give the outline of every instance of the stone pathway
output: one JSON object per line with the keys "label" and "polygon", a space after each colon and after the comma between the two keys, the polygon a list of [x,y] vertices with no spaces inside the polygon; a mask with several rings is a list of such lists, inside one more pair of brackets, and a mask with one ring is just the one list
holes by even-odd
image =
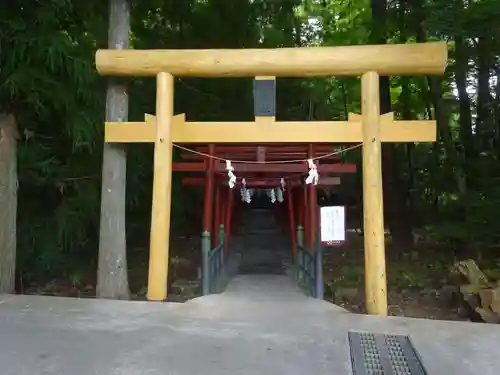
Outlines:
{"label": "stone pathway", "polygon": [[[352,314],[333,304],[308,297],[297,288],[275,254],[286,255],[278,244],[278,233],[259,232],[257,237],[236,243],[235,250],[241,254],[241,264],[245,274],[236,276],[224,293],[196,298],[185,303],[158,303],[30,296],[0,295],[0,357],[1,375],[136,375],[140,374],[212,375],[352,375],[352,369],[347,334],[352,330],[409,335],[430,375],[446,374],[463,375],[496,375],[500,366],[500,357],[497,350],[500,334],[500,325],[494,325],[389,317],[377,317]],[[263,274],[261,267],[268,260],[272,266]]]}
{"label": "stone pathway", "polygon": [[[352,375],[347,334],[349,330],[408,334],[420,354],[429,374],[482,375],[497,375],[500,364],[497,346],[500,330],[498,325],[437,321],[395,317],[381,318],[347,313],[326,302],[304,297],[301,302],[286,284],[280,284],[285,276],[268,276],[265,286],[274,285],[272,294],[262,293],[258,285],[252,291],[247,289],[254,276],[245,275],[236,279],[233,285],[223,294],[197,298],[186,303],[157,303],[75,299],[40,296],[0,296],[0,359],[2,375],[28,375],[39,374],[62,375],[126,375],[149,374],[202,375],[274,375],[278,374],[309,375]],[[263,296],[278,296],[280,285],[287,291],[274,300]],[[241,286],[245,286],[246,296],[236,293]]]}

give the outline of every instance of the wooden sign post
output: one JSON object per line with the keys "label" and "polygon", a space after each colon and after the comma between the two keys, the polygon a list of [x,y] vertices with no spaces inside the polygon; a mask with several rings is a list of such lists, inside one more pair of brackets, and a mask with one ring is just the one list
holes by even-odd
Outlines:
{"label": "wooden sign post", "polygon": [[[145,122],[105,123],[105,142],[155,142],[154,176],[148,300],[165,300],[168,266],[172,159],[172,143],[251,143],[255,144],[278,143],[312,144],[317,143],[363,143],[363,184],[366,299],[367,310],[369,314],[387,315],[387,305],[382,186],[381,142],[434,142],[436,138],[436,125],[434,121],[394,121],[392,113],[380,116],[379,103],[379,75],[422,75],[443,74],[447,61],[447,47],[445,43],[423,43],[415,44],[265,49],[211,50],[99,50],[96,54],[96,68],[101,75],[157,76],[157,116],[146,115]],[[333,76],[362,76],[362,115],[350,115],[349,121],[262,121],[258,118],[250,122],[186,122],[183,114],[173,116],[173,76],[224,77],[286,76],[290,77]]]}

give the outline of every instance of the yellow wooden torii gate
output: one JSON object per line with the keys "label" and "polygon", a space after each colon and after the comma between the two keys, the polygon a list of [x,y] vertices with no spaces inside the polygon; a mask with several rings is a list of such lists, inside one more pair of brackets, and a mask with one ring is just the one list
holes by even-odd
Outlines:
{"label": "yellow wooden torii gate", "polygon": [[[413,44],[290,48],[272,49],[190,50],[97,50],[96,65],[99,74],[113,76],[157,76],[156,116],[146,116],[145,122],[106,123],[105,142],[155,142],[153,192],[148,291],[148,300],[163,301],[167,296],[167,280],[169,257],[170,215],[171,193],[172,157],[173,143],[347,143],[362,142],[365,266],[366,307],[369,314],[387,315],[387,296],[382,185],[381,142],[434,142],[436,138],[436,125],[434,121],[394,121],[392,113],[380,115],[379,76],[400,75],[432,75],[444,73],[447,61],[447,46],[443,42]],[[352,115],[348,121],[308,121],[286,122],[274,121],[258,122],[186,122],[183,114],[174,116],[174,76],[220,77],[284,76],[289,77],[334,76],[361,76],[362,94],[361,115]]]}

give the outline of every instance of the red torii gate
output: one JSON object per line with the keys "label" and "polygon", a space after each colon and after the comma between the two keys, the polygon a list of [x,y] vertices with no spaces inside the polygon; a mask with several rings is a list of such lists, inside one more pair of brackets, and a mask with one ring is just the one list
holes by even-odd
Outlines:
{"label": "red torii gate", "polygon": [[[202,230],[206,236],[211,234],[212,246],[216,245],[218,229],[222,223],[225,228],[225,240],[226,252],[231,231],[232,216],[235,209],[234,192],[228,189],[225,160],[230,160],[240,180],[244,179],[246,188],[276,188],[281,186],[281,179],[286,180],[286,191],[285,198],[288,216],[281,209],[274,210],[283,226],[287,223],[292,245],[292,251],[295,259],[296,247],[296,225],[301,225],[304,229],[304,239],[309,248],[314,248],[315,237],[319,230],[319,209],[317,205],[317,194],[314,185],[305,188],[301,175],[308,172],[307,159],[322,159],[318,169],[322,174],[320,188],[340,184],[340,177],[330,177],[329,173],[356,173],[356,164],[340,163],[340,153],[334,153],[335,144],[298,144],[294,145],[274,144],[258,145],[260,144],[245,144],[219,145],[198,145],[188,148],[177,145],[182,150],[180,158],[187,161],[172,163],[172,171],[193,172],[203,172],[206,177],[183,177],[183,184],[205,188],[203,223]],[[274,76],[256,76],[254,82],[254,111],[255,121],[273,126],[276,114],[276,84]]]}
{"label": "red torii gate", "polygon": [[[181,158],[192,160],[204,160],[197,163],[178,162],[173,164],[173,171],[205,172],[205,177],[184,177],[182,181],[185,185],[205,187],[205,199],[203,221],[203,232],[216,233],[220,224],[224,224],[226,229],[226,247],[230,236],[232,215],[234,203],[233,192],[227,190],[228,183],[227,176],[220,172],[226,172],[226,165],[217,159],[234,160],[241,161],[232,163],[240,178],[239,185],[244,177],[246,188],[273,188],[280,187],[282,178],[286,181],[286,191],[285,198],[288,216],[287,220],[288,228],[291,237],[293,256],[296,251],[296,225],[300,224],[304,227],[306,243],[313,248],[315,234],[319,229],[317,201],[315,188],[312,184],[306,189],[300,176],[308,171],[307,161],[309,154],[307,145],[287,146],[279,145],[259,146],[255,145],[217,146],[212,144],[207,146],[199,146],[181,154]],[[338,161],[341,155],[334,153],[334,145],[313,145],[313,158],[321,158],[322,162],[333,160]],[[333,164],[321,164],[318,169],[323,173],[354,173],[356,169],[356,164],[337,163]],[[340,184],[340,177],[322,176],[319,186],[324,187]],[[281,211],[280,218],[284,226],[283,218],[287,216]],[[255,92],[255,100],[259,103],[259,92]],[[212,245],[215,245],[216,238],[212,235]],[[260,116],[261,121],[267,116]],[[269,106],[274,108],[274,102]],[[275,116],[269,116],[271,121]],[[307,197],[312,194],[310,201]],[[305,191],[300,193],[301,187]]]}
{"label": "red torii gate", "polygon": [[[233,211],[234,193],[227,192],[227,178],[216,178],[221,174],[226,172],[225,160],[230,160],[238,176],[245,179],[247,188],[275,188],[280,186],[282,178],[286,180],[287,189],[285,198],[288,210],[288,228],[291,237],[293,254],[295,257],[296,245],[296,223],[303,226],[306,243],[313,249],[315,234],[319,229],[316,187],[305,188],[300,176],[308,171],[307,159],[321,158],[320,170],[323,176],[327,176],[331,173],[356,173],[356,164],[339,163],[340,155],[333,152],[334,144],[305,144],[287,145],[276,143],[263,145],[246,143],[227,145],[200,145],[181,153],[181,159],[194,162],[177,162],[172,165],[173,171],[205,172],[205,178],[184,178],[182,183],[205,187],[205,199],[203,221],[203,231],[216,233],[220,224],[224,224],[226,231],[226,249],[231,229],[231,216]],[[256,76],[254,80],[254,114],[256,123],[267,124],[271,127],[275,124],[276,108],[276,84],[274,76]],[[321,180],[320,186],[327,186],[340,183],[339,177],[328,177]],[[215,209],[213,209],[210,200],[215,200]],[[285,216],[282,212],[279,218],[282,222]],[[299,194],[300,187],[304,188],[304,193]],[[215,236],[212,236],[212,244],[215,245]],[[212,211],[215,211],[214,220],[212,220]]]}

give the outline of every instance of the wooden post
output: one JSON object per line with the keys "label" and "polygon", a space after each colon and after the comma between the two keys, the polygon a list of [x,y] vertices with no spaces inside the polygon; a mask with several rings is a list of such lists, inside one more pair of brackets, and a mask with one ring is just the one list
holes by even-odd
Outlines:
{"label": "wooden post", "polygon": [[167,297],[167,283],[169,260],[170,223],[171,205],[172,156],[171,130],[173,119],[173,102],[174,78],[170,73],[158,73],[157,80],[156,115],[157,126],[154,156],[154,170],[151,227],[148,285],[148,300],[155,301],[164,301]]}
{"label": "wooden post", "polygon": [[315,241],[315,248],[314,250],[315,254],[314,258],[315,262],[315,298],[323,300],[324,298],[324,287],[323,264],[323,249],[319,241]]}
{"label": "wooden post", "polygon": [[221,225],[226,223],[226,219],[227,209],[226,210],[228,198],[227,192],[227,188],[222,186],[220,190],[220,197],[221,201],[220,206],[220,221]]}
{"label": "wooden post", "polygon": [[297,227],[296,240],[298,248],[299,247],[303,247],[304,245],[304,238],[303,234],[304,234],[303,230],[303,226],[299,224]]}
{"label": "wooden post", "polygon": [[304,230],[303,226],[299,224],[297,227],[296,236],[297,250],[297,258],[295,262],[298,266],[298,281],[301,282],[303,278],[304,273],[303,271],[304,261],[303,257],[304,253]]}
{"label": "wooden post", "polygon": [[202,265],[202,295],[206,295],[210,294],[210,281],[211,277],[210,270],[211,272],[210,261],[210,254],[211,250],[210,239],[210,233],[206,231],[202,232],[201,241]]}
{"label": "wooden post", "polygon": [[[222,225],[221,216],[221,206],[220,208],[221,202],[221,187],[218,183],[215,188],[215,195],[214,202],[215,200],[214,213],[213,231],[214,235],[219,230],[221,223]],[[212,246],[213,248],[217,246],[219,244],[215,242],[219,240],[214,237],[216,236],[212,236]]]}
{"label": "wooden post", "polygon": [[[308,205],[307,214],[309,218],[309,229],[308,231],[309,235],[307,244],[310,250],[314,252],[315,246],[315,242],[317,230],[317,195],[316,188],[312,182],[311,184],[307,185],[308,194]],[[313,158],[315,153],[314,152],[314,144],[309,144],[308,150],[309,158]]]}
{"label": "wooden post", "polygon": [[375,72],[368,72],[363,75],[361,80],[362,92],[362,106],[363,145],[362,156],[363,170],[362,174],[363,180],[364,232],[365,264],[365,288],[367,313],[377,315],[387,315],[387,291],[385,260],[384,226],[383,209],[382,178],[381,150],[380,129],[380,108],[379,75]]}
{"label": "wooden post", "polygon": [[305,185],[302,187],[303,193],[303,199],[302,203],[303,211],[303,221],[302,226],[303,224],[304,238],[304,247],[307,247],[309,245],[309,241],[310,235],[309,236],[310,222],[310,218],[308,214],[308,207],[309,209],[308,200],[308,187],[309,186]]}
{"label": "wooden post", "polygon": [[[215,176],[214,173],[214,158],[207,158],[206,162],[207,164],[207,168],[205,182],[206,184],[205,189],[204,204],[203,227],[203,231],[211,232],[212,222],[213,205]],[[209,154],[213,155],[215,151],[215,145],[210,143],[209,148]]]}
{"label": "wooden post", "polygon": [[294,207],[292,187],[288,187],[286,193],[286,198],[288,209],[288,220],[291,239],[292,245],[292,254],[294,261],[296,258],[297,245],[296,240],[296,231],[294,211]]}
{"label": "wooden post", "polygon": [[317,239],[319,245],[320,243],[321,245],[321,237],[320,239],[321,227],[320,208],[320,206],[318,202],[318,198],[317,185],[315,189],[316,193],[315,211],[316,223],[316,233],[315,242]]}
{"label": "wooden post", "polygon": [[[213,224],[213,212],[214,184],[215,180],[214,169],[214,159],[210,157],[206,157],[206,165],[207,167],[205,179],[205,192],[204,196],[203,217],[203,225],[202,232],[208,232],[212,239],[210,241],[212,244],[216,236],[211,233]],[[209,154],[212,155],[215,153],[215,145],[210,143],[209,148]]]}
{"label": "wooden post", "polygon": [[227,188],[227,193],[226,211],[225,224],[225,234],[224,249],[227,255],[228,249],[228,245],[231,228],[232,213],[233,209],[234,195],[234,189]]}

